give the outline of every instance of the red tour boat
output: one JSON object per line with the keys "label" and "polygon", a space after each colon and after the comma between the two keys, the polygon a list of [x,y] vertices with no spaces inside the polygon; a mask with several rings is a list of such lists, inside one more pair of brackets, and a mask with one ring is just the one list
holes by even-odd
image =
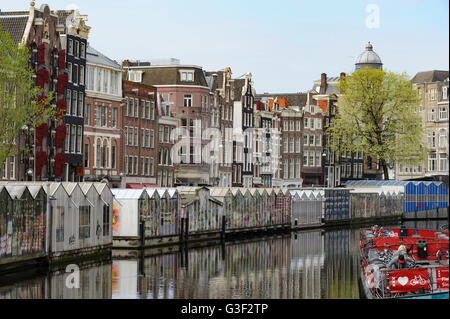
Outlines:
{"label": "red tour boat", "polygon": [[449,298],[449,231],[415,229],[408,229],[403,226],[399,228],[384,228],[376,225],[371,228],[361,230],[360,235],[361,270],[360,286],[365,297],[372,299],[399,298],[411,298],[415,299],[430,298],[434,299]]}

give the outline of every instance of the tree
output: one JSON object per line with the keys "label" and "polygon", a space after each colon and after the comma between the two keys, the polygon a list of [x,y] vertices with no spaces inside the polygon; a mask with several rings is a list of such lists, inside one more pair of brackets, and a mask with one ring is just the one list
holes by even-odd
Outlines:
{"label": "tree", "polygon": [[420,100],[417,92],[406,74],[397,74],[367,67],[358,70],[340,81],[339,88],[341,92],[337,105],[337,113],[328,132],[330,139],[332,151],[339,152],[349,151],[354,152],[361,151],[369,156],[377,158],[383,170],[384,178],[389,180],[388,171],[388,163],[394,163],[414,165],[422,162],[427,152],[421,143],[424,133],[421,119],[418,113]]}
{"label": "tree", "polygon": [[[11,38],[9,33],[2,30],[0,25],[0,163],[2,163],[10,156],[18,154],[22,151],[29,153],[32,151],[29,146],[18,143],[20,135],[32,135],[32,130],[51,119],[55,118],[55,112],[53,107],[48,107],[55,96],[52,91],[46,97],[43,89],[35,85],[35,81],[33,78],[34,71],[29,67],[30,55],[29,49],[22,43],[15,44]],[[33,140],[33,136],[29,139]]]}

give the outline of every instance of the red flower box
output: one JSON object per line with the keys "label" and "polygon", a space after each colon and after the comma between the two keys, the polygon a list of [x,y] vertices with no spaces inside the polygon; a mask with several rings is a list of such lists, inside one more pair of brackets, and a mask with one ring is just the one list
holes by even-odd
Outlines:
{"label": "red flower box", "polygon": [[60,50],[58,53],[58,68],[61,70],[65,69],[66,65],[66,58],[65,60],[66,55],[66,51],[64,50]]}
{"label": "red flower box", "polygon": [[61,99],[57,101],[57,118],[58,120],[62,120],[65,115],[65,114],[67,110],[67,104],[66,100],[62,99]]}
{"label": "red flower box", "polygon": [[66,138],[66,127],[65,125],[61,125],[57,127],[56,132],[56,147],[58,148],[62,148],[63,146],[64,139]]}
{"label": "red flower box", "polygon": [[39,45],[38,48],[37,60],[38,64],[45,64],[45,44],[43,43]]}
{"label": "red flower box", "polygon": [[62,175],[63,167],[66,161],[66,157],[65,153],[57,153],[55,157],[55,177],[62,177]]}

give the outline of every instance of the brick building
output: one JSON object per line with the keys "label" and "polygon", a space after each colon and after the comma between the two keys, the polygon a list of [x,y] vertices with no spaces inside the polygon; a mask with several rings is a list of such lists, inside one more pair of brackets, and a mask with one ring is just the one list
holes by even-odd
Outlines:
{"label": "brick building", "polygon": [[[135,184],[147,184],[152,185],[156,184],[156,180],[157,172],[155,164],[159,157],[157,157],[159,151],[158,146],[158,112],[156,105],[157,92],[155,87],[127,80],[122,80],[122,88],[124,100],[124,106],[123,111],[120,115],[122,118],[122,126],[125,135],[124,144],[124,152],[123,157],[125,162],[122,183],[131,188]],[[168,154],[163,161],[167,162]],[[126,72],[123,77],[126,78]]]}
{"label": "brick building", "polygon": [[[31,2],[29,11],[0,12],[0,23],[3,31],[9,32],[12,39],[16,44],[22,42],[31,52],[30,66],[35,72],[36,85],[43,89],[42,95],[47,96],[51,90],[55,90],[55,98],[51,106],[63,114],[64,104],[64,91],[67,84],[67,76],[65,62],[65,53],[61,49],[60,35],[64,33],[65,27],[59,23],[57,14],[52,13],[48,5],[44,4],[38,9],[34,7],[35,3]],[[23,128],[31,131],[30,134],[24,134],[18,137],[17,143],[30,149],[31,156],[22,151],[10,157],[2,166],[2,179],[17,180],[61,180],[63,176],[63,168],[66,162],[63,143],[65,134],[64,130],[63,115],[36,128]]]}
{"label": "brick building", "polygon": [[59,10],[54,12],[58,17],[59,23],[64,25],[64,34],[60,35],[62,49],[65,53],[66,63],[66,68],[68,72],[68,83],[65,94],[65,105],[67,109],[64,119],[64,123],[66,127],[66,139],[67,143],[65,149],[66,162],[64,166],[63,177],[63,181],[83,181],[83,148],[84,120],[86,57],[87,41],[90,29],[85,23],[87,16],[79,14],[78,10]]}
{"label": "brick building", "polygon": [[125,60],[122,64],[127,73],[128,80],[149,85],[156,87],[163,100],[169,108],[169,114],[179,120],[179,127],[189,132],[189,139],[185,139],[185,145],[175,144],[177,150],[174,159],[180,158],[180,163],[174,161],[175,177],[175,185],[207,185],[211,184],[210,175],[210,165],[202,161],[202,149],[209,141],[201,137],[204,129],[209,127],[210,117],[210,89],[206,81],[204,72],[201,67],[193,65],[181,65],[174,61],[161,65],[150,62],[133,62]]}

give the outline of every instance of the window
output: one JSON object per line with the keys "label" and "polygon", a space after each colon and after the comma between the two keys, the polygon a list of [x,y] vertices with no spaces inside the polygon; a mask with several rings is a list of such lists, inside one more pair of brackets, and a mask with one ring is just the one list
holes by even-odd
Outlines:
{"label": "window", "polygon": [[309,151],[309,160],[308,162],[309,166],[313,166],[315,165],[314,162],[314,153],[313,151]]}
{"label": "window", "polygon": [[440,120],[444,120],[448,119],[448,114],[447,109],[446,107],[442,107],[440,108],[439,109],[439,118]]}
{"label": "window", "polygon": [[289,174],[289,178],[293,179],[295,175],[294,176],[295,171],[294,162],[294,158],[290,158],[290,163]]}
{"label": "window", "polygon": [[70,152],[70,126],[71,128],[70,124],[66,124],[66,129],[65,146],[65,152]]}
{"label": "window", "polygon": [[97,104],[96,109],[96,125],[99,126],[100,126],[101,122],[100,124],[101,118],[101,106],[98,106]]}
{"label": "window", "polygon": [[107,147],[108,146],[104,145],[102,147],[102,167],[105,168],[107,167]]}
{"label": "window", "polygon": [[310,135],[309,138],[309,144],[310,146],[314,146],[314,142],[315,136],[314,135]]}
{"label": "window", "polygon": [[[96,147],[96,167],[98,168],[100,167],[101,159],[101,151],[100,146],[101,148],[100,144],[97,144]],[[97,142],[100,143],[100,141]]]}
{"label": "window", "polygon": [[306,135],[303,135],[304,143],[305,147],[306,146],[308,145],[308,135],[304,134]]}
{"label": "window", "polygon": [[77,114],[78,96],[78,91],[73,90],[72,93],[72,98],[70,108],[70,113],[71,115],[75,115]]}
{"label": "window", "polygon": [[300,153],[300,137],[296,137],[295,140],[295,153]]}
{"label": "window", "polygon": [[154,158],[152,158],[154,157],[150,158],[150,172],[151,176],[154,176]]}
{"label": "window", "polygon": [[294,131],[294,121],[290,121],[290,131]]}
{"label": "window", "polygon": [[94,69],[93,67],[88,65],[87,68],[87,73],[86,78],[87,76],[87,82],[86,80],[87,85],[86,89],[89,90],[93,90],[94,88]]}
{"label": "window", "polygon": [[319,118],[320,119],[316,119],[317,123],[316,127],[318,128],[316,129],[321,129],[322,125],[321,119]]}
{"label": "window", "polygon": [[[64,206],[57,206],[56,209],[56,242],[63,242],[64,240]],[[53,206],[50,207],[53,208]]]}
{"label": "window", "polygon": [[81,42],[80,45],[80,57],[84,59],[85,57],[85,53],[86,53],[85,49],[86,49],[85,43]]}
{"label": "window", "polygon": [[314,121],[315,123],[314,118],[311,118],[309,122],[310,128],[310,129],[314,129]]}
{"label": "window", "polygon": [[101,88],[101,69],[97,67],[96,70],[96,79],[95,84],[96,82],[95,91],[96,91],[100,92]]}
{"label": "window", "polygon": [[66,93],[67,109],[66,114],[70,115],[71,113],[72,97],[72,91],[70,89],[66,89]]}
{"label": "window", "polygon": [[300,158],[296,158],[295,160],[296,162],[295,167],[296,165],[295,170],[295,178],[298,179],[300,178]]}
{"label": "window", "polygon": [[442,97],[444,100],[448,98],[447,91],[449,89],[445,86],[443,87],[442,88]]}
{"label": "window", "polygon": [[358,166],[358,178],[362,178],[362,168],[363,164],[361,163],[359,163]]}
{"label": "window", "polygon": [[82,142],[83,138],[82,131],[82,126],[77,126],[77,148],[76,152],[79,154],[82,154]]}
{"label": "window", "polygon": [[75,40],[74,43],[73,50],[73,54],[75,57],[79,57],[79,41]]}
{"label": "window", "polygon": [[447,144],[447,134],[445,129],[440,129],[439,134],[439,146],[441,147],[445,147]]}
{"label": "window", "polygon": [[320,167],[321,165],[321,153],[320,151],[316,151],[315,154],[315,160],[316,166]]}
{"label": "window", "polygon": [[150,131],[150,147],[153,148],[154,148],[154,131],[152,128]]}
{"label": "window", "polygon": [[289,139],[290,145],[289,144],[290,149],[290,153],[294,153],[294,137],[290,137],[290,141]]}
{"label": "window", "polygon": [[431,100],[435,100],[436,96],[436,89],[432,88],[434,89],[430,89],[430,98]]}
{"label": "window", "polygon": [[104,204],[103,207],[103,236],[109,236],[110,234],[110,206]]}
{"label": "window", "polygon": [[117,91],[117,72],[111,70],[110,73],[110,92],[111,94],[115,94],[119,93]]}
{"label": "window", "polygon": [[147,156],[145,159],[144,174],[148,176],[149,174],[149,159]]}
{"label": "window", "polygon": [[79,239],[83,239],[90,238],[90,206],[80,206],[79,209]]}
{"label": "window", "polygon": [[85,111],[85,123],[86,125],[90,125],[90,104],[86,104]]}
{"label": "window", "polygon": [[186,81],[190,82],[194,81],[194,71],[180,71],[181,73],[181,81]]}
{"label": "window", "polygon": [[137,175],[138,173],[138,158],[136,155],[134,158],[134,174]]}
{"label": "window", "polygon": [[103,82],[102,91],[106,93],[107,91],[108,82],[109,72],[111,71],[104,69],[103,70]]}
{"label": "window", "polygon": [[134,146],[139,146],[138,141],[138,129],[139,128],[135,127],[135,135]]}
{"label": "window", "polygon": [[116,167],[116,146],[114,145],[112,146],[111,147],[111,168],[115,169]]}
{"label": "window", "polygon": [[134,157],[130,156],[128,158],[128,164],[129,162],[128,169],[128,174],[131,175],[133,174],[133,158]]}
{"label": "window", "polygon": [[188,94],[185,94],[184,97],[184,107],[192,107],[192,95]]}
{"label": "window", "polygon": [[78,101],[77,116],[80,117],[82,116],[83,112],[83,107],[84,103],[83,96],[84,95],[83,92],[79,92],[78,95]]}
{"label": "window", "polygon": [[145,175],[145,171],[144,162],[145,161],[144,157],[140,157],[141,173],[142,176]]}
{"label": "window", "polygon": [[165,143],[169,143],[170,142],[169,139],[169,127],[165,126],[164,129],[164,141]]}
{"label": "window", "polygon": [[107,126],[108,110],[106,106],[103,107],[102,120],[102,126]]}
{"label": "window", "polygon": [[112,111],[112,127],[115,127],[113,128],[117,127],[117,116],[118,112],[117,108],[113,108]]}
{"label": "window", "polygon": [[78,84],[78,64],[73,64],[72,69],[72,74],[71,72],[72,77],[72,81],[74,84]]}
{"label": "window", "polygon": [[137,119],[139,116],[139,99],[136,98],[135,101],[135,110],[134,114]]}
{"label": "window", "polygon": [[308,118],[304,118],[304,128],[308,128]]}
{"label": "window", "polygon": [[9,167],[10,171],[9,172],[9,178],[13,180],[14,178],[15,180],[15,156],[10,156],[10,163]]}
{"label": "window", "polygon": [[77,132],[76,133],[77,127],[76,125],[72,125],[71,134],[70,153],[75,153],[76,140],[76,136]]}
{"label": "window", "polygon": [[447,153],[440,153],[439,156],[439,170],[442,171],[447,171],[448,169],[448,158]]}
{"label": "window", "polygon": [[304,151],[303,154],[303,166],[308,166],[308,151]]}
{"label": "window", "polygon": [[435,171],[436,169],[436,153],[431,153],[430,155],[429,153],[428,164],[428,170],[431,171]]}
{"label": "window", "polygon": [[283,177],[284,179],[288,179],[288,160],[286,159],[284,160],[283,173]]}
{"label": "window", "polygon": [[300,125],[300,121],[297,120],[296,123],[296,131],[299,132],[301,131]]}
{"label": "window", "polygon": [[429,113],[429,117],[428,120],[431,121],[435,121],[436,118],[435,113],[435,109],[431,109]]}
{"label": "window", "polygon": [[150,119],[150,101],[145,101],[145,114],[143,116],[144,118],[149,119]]}
{"label": "window", "polygon": [[84,157],[84,167],[88,168],[89,166],[89,144],[85,144],[84,151],[85,151],[84,154],[85,154]]}
{"label": "window", "polygon": [[321,146],[322,142],[322,137],[321,135],[317,135],[316,138],[316,146]]}
{"label": "window", "polygon": [[284,137],[283,139],[284,149],[283,148],[284,153],[288,153],[289,152],[288,147],[288,137]]}
{"label": "window", "polygon": [[85,67],[82,65],[80,65],[79,81],[80,86],[81,85],[84,85],[85,81],[84,80],[85,74],[84,70],[85,72]]}
{"label": "window", "polygon": [[73,40],[71,39],[69,39],[68,44],[68,55],[73,55]]}

